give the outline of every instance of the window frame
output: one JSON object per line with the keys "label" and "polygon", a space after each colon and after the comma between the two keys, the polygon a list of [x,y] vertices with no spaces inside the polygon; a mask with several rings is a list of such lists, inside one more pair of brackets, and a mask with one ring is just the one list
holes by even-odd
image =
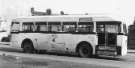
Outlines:
{"label": "window frame", "polygon": [[[27,32],[25,33],[30,32],[35,32],[35,26],[34,22],[23,22],[22,25],[22,32]],[[28,26],[28,24],[29,24],[29,25]],[[26,26],[27,26],[28,27],[26,27]],[[26,29],[27,28],[27,31]],[[29,29],[29,30],[28,31],[28,29]]]}
{"label": "window frame", "polygon": [[[48,32],[48,27],[47,22],[35,22],[35,32]],[[46,26],[46,31],[41,31],[41,29],[37,30],[37,25],[40,25],[38,26],[42,25]],[[40,28],[41,28],[41,27],[40,26]]]}
{"label": "window frame", "polygon": [[[98,33],[102,33],[106,31],[106,27],[105,29],[106,25],[118,25],[118,32],[116,33],[120,33],[121,31],[121,22],[117,21],[98,21],[100,22],[96,22],[96,32]],[[103,32],[99,32],[97,31],[98,27],[98,25],[103,25],[102,29],[103,27],[104,29],[103,28],[104,31]],[[114,22],[115,22],[115,23],[114,24]],[[110,32],[109,31],[109,33],[110,33]]]}
{"label": "window frame", "polygon": [[[11,32],[20,32],[20,25],[21,27],[20,22],[12,22],[11,27]],[[19,25],[16,27],[19,27],[18,30],[13,31],[13,24],[16,23]]]}
{"label": "window frame", "polygon": [[[48,32],[51,32],[54,33],[55,32],[56,33],[56,32],[59,33],[59,32],[62,32],[62,25],[61,25],[61,22],[58,21],[48,22],[47,26],[48,26]],[[55,28],[57,28],[58,27],[58,31],[55,31],[56,30],[52,31],[52,27],[54,28],[54,26],[56,26]],[[56,25],[57,25],[57,26]]]}
{"label": "window frame", "polygon": [[[92,22],[78,22],[77,31],[80,32],[85,33],[89,33],[94,32],[94,23]],[[79,31],[79,28],[84,28],[89,30],[85,32],[83,31]],[[80,27],[80,25],[86,26],[84,27]]]}
{"label": "window frame", "polygon": [[[62,32],[70,33],[77,32],[77,22],[73,21],[74,22],[63,22],[62,25]],[[69,26],[73,25],[72,26],[74,25],[75,30],[73,31],[66,31],[65,28],[66,25],[71,25]],[[68,27],[68,29],[69,29],[69,28]]]}

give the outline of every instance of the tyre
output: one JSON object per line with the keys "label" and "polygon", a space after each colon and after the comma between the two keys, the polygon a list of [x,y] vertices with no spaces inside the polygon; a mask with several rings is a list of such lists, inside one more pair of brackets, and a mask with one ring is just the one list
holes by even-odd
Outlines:
{"label": "tyre", "polygon": [[26,53],[34,53],[35,50],[32,43],[31,42],[27,42],[27,41],[23,43],[23,52]]}
{"label": "tyre", "polygon": [[92,49],[89,44],[84,43],[86,44],[81,44],[79,47],[78,53],[80,57],[89,58],[87,57],[92,57]]}

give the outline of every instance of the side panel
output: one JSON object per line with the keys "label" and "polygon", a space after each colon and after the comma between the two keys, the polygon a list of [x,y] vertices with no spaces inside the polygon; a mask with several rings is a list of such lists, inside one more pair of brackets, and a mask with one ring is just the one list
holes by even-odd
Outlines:
{"label": "side panel", "polygon": [[35,49],[42,50],[51,50],[50,41],[51,38],[50,37],[51,34],[41,33],[34,33],[34,38],[36,41],[37,48]]}
{"label": "side panel", "polygon": [[11,33],[11,46],[17,48],[21,48],[21,40],[19,39],[21,39],[19,35],[21,34],[15,33]]}
{"label": "side panel", "polygon": [[86,35],[82,34],[49,34],[39,33],[41,34],[37,33],[18,33],[16,34],[12,34],[11,37],[11,46],[18,47],[16,48],[21,48],[21,45],[24,39],[28,38],[29,39],[33,42],[34,48],[40,50],[47,50],[52,51],[63,52],[67,52],[72,53],[70,52],[74,53],[73,52],[75,53],[76,52],[76,48],[79,43],[83,41],[85,41],[89,43],[90,43],[93,48],[93,54],[95,54],[95,48],[98,43],[98,39],[96,35],[94,34],[84,34]]}
{"label": "side panel", "polygon": [[52,38],[53,38],[50,42],[53,50],[60,52],[64,52],[71,51],[69,47],[67,46],[72,46],[73,44],[73,39],[72,34],[52,34]]}
{"label": "side panel", "polygon": [[11,36],[11,46],[19,48],[21,48],[21,45],[25,38],[26,39],[30,39],[32,41],[34,48],[37,48],[37,43],[35,42],[37,42],[35,38],[36,38],[36,37],[34,33],[12,33]]}
{"label": "side panel", "polygon": [[51,38],[49,39],[53,38],[54,39],[50,40],[50,45],[53,51],[59,52],[62,53],[60,52],[65,53],[66,52],[71,53],[75,53],[76,52],[76,48],[79,43],[83,41],[85,41],[89,43],[90,43],[93,48],[93,54],[95,54],[95,48],[98,42],[97,37],[95,34],[52,34]]}

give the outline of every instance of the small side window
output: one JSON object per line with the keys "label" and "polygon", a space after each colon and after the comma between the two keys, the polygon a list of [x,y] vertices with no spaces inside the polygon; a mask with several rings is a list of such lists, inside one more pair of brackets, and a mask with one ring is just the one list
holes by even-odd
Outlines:
{"label": "small side window", "polygon": [[48,31],[47,24],[46,22],[36,22],[36,31],[40,31],[43,32]]}
{"label": "small side window", "polygon": [[60,22],[48,22],[48,30],[51,32],[61,32],[62,31],[61,24]]}
{"label": "small side window", "polygon": [[19,22],[12,22],[11,28],[11,32],[18,32],[20,28],[20,26]]}
{"label": "small side window", "polygon": [[31,22],[24,22],[22,26],[22,30],[26,32],[33,32],[34,30],[34,24]]}
{"label": "small side window", "polygon": [[77,27],[75,22],[63,22],[63,32],[76,32],[76,27]]}
{"label": "small side window", "polygon": [[93,26],[92,22],[79,22],[78,27],[78,32],[93,32]]}

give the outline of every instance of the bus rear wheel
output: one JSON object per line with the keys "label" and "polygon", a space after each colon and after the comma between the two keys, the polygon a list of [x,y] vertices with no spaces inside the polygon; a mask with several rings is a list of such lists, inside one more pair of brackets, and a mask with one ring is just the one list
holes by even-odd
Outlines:
{"label": "bus rear wheel", "polygon": [[26,53],[34,53],[34,51],[35,51],[32,43],[31,42],[27,42],[27,41],[23,43],[23,52]]}
{"label": "bus rear wheel", "polygon": [[82,57],[87,58],[92,56],[92,49],[89,44],[84,43],[86,44],[81,44],[79,47],[78,52],[80,57]]}

